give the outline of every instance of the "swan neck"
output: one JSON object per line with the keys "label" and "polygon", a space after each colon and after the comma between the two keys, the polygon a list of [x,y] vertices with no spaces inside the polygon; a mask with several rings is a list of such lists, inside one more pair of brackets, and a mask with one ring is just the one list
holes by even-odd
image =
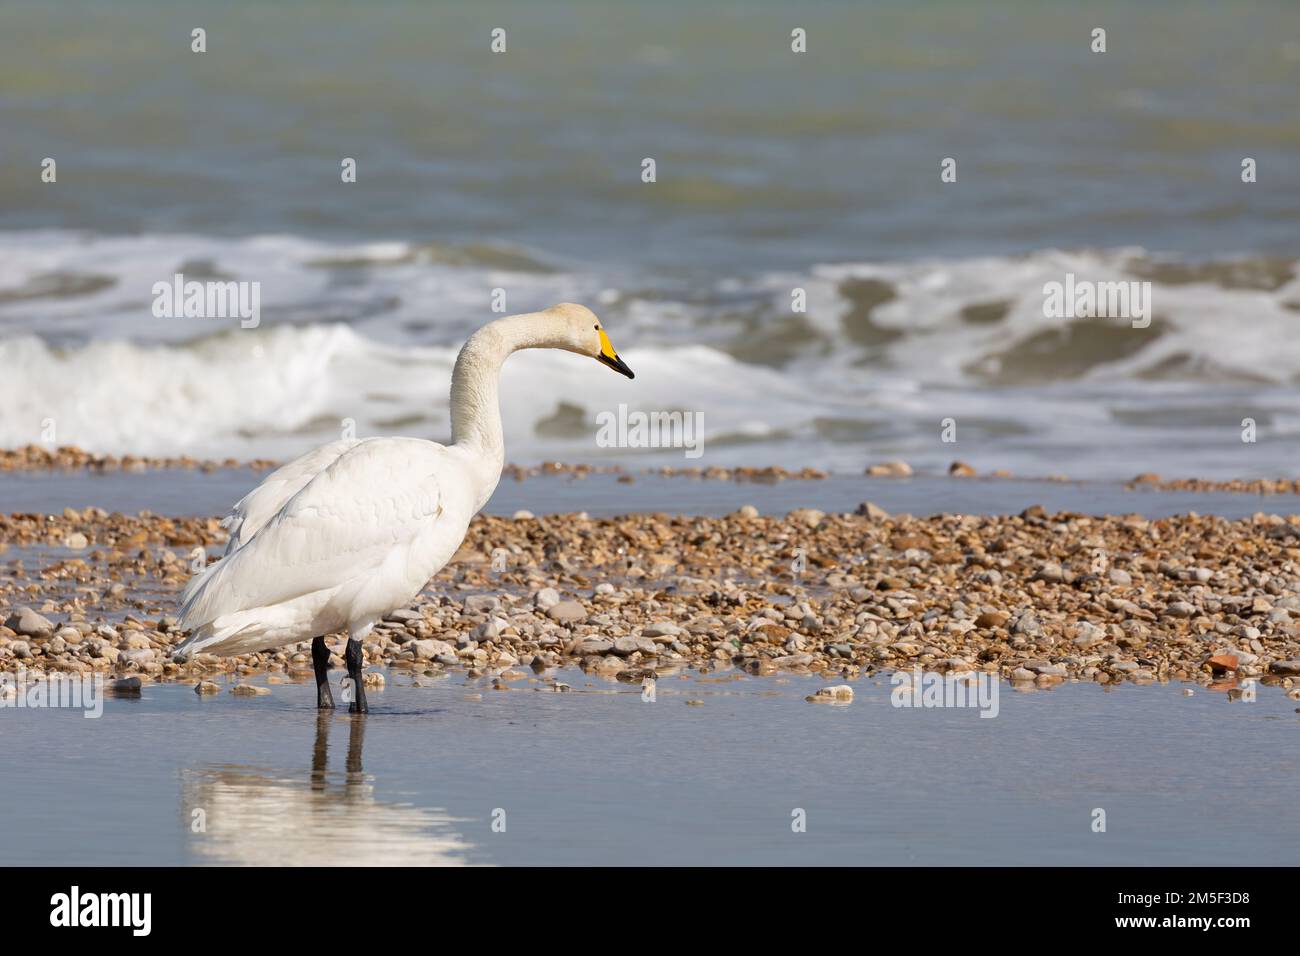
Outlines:
{"label": "swan neck", "polygon": [[504,443],[499,400],[499,381],[502,364],[516,350],[535,346],[529,323],[536,316],[529,314],[503,318],[481,327],[468,339],[458,355],[452,375],[450,401],[453,446],[464,448],[494,464],[498,473],[504,462]]}

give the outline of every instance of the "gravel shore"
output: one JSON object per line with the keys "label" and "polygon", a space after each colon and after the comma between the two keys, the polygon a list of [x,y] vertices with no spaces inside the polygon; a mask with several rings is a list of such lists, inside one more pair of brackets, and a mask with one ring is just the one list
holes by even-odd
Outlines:
{"label": "gravel shore", "polygon": [[[1261,514],[1243,522],[1194,515],[1151,521],[1136,515],[1100,518],[1031,509],[1012,517],[888,515],[870,504],[853,515],[799,509],[781,517],[760,516],[750,507],[718,519],[644,514],[597,520],[580,515],[477,517],[460,552],[411,607],[391,614],[366,643],[367,663],[432,672],[459,667],[479,676],[507,669],[578,663],[587,671],[634,681],[671,668],[734,669],[761,675],[797,670],[842,680],[917,665],[929,671],[984,671],[1038,687],[1074,679],[1103,683],[1184,680],[1230,688],[1242,677],[1290,687],[1300,682],[1300,519]],[[217,675],[311,671],[306,643],[233,659],[201,655],[184,665],[172,661],[177,595],[207,549],[225,543],[218,519],[118,515],[68,509],[63,515],[0,515],[0,670],[99,672],[124,679],[198,681]]]}

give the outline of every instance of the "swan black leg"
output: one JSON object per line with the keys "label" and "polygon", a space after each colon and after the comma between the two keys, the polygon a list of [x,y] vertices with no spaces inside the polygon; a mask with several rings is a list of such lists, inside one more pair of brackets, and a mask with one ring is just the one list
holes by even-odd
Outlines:
{"label": "swan black leg", "polygon": [[345,660],[348,676],[351,682],[351,702],[349,706],[349,713],[368,713],[368,707],[365,695],[362,672],[364,662],[361,641],[354,638],[349,637],[345,653]]}
{"label": "swan black leg", "polygon": [[323,636],[317,636],[312,643],[312,658],[317,686],[318,710],[334,709],[334,704],[328,681],[328,674],[330,653]]}

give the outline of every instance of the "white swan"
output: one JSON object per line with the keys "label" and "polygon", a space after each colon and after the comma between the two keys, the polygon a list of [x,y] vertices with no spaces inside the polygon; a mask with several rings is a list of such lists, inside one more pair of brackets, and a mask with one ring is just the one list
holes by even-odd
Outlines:
{"label": "white swan", "polygon": [[361,677],[361,641],[386,614],[409,603],[458,550],[472,517],[486,504],[498,483],[505,459],[497,388],[501,365],[510,354],[524,348],[557,348],[588,355],[632,379],[595,315],[582,305],[564,303],[541,312],[506,317],[485,325],[470,337],[458,355],[451,381],[452,443],[446,446],[420,439],[395,437],[337,441],[316,449],[275,471],[237,505],[225,523],[232,533],[226,556],[190,581],[183,594],[179,626],[193,632],[175,651],[180,661],[197,652],[236,655],[311,639],[320,708],[334,707],[326,673],[329,657],[323,635],[346,629],[349,637],[345,656],[351,712],[367,712]]}

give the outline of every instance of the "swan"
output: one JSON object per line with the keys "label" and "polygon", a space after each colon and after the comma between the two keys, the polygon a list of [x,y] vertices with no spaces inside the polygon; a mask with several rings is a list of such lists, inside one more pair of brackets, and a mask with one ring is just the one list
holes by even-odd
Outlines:
{"label": "swan", "polygon": [[311,640],[319,710],[334,708],[328,680],[329,655],[324,635],[347,630],[345,695],[352,713],[369,712],[361,679],[363,640],[385,615],[408,604],[459,549],[473,516],[484,507],[498,484],[505,460],[498,394],[500,370],[508,355],[525,348],[561,349],[589,356],[631,379],[635,374],[619,357],[599,319],[585,306],[564,302],[540,312],[508,316],[486,324],[473,333],[459,352],[452,374],[450,396],[452,436],[450,445],[406,437],[335,440],[277,469],[240,501],[223,523],[231,534],[224,557],[191,579],[181,595],[180,628],[191,632],[173,654],[181,662],[200,652],[231,656]]}

